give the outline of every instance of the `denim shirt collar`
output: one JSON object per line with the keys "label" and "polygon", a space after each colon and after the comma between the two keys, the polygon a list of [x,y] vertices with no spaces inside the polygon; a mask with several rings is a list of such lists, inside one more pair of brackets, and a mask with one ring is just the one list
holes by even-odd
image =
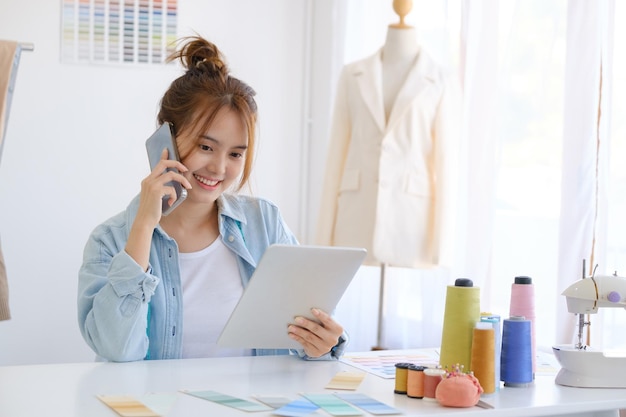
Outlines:
{"label": "denim shirt collar", "polygon": [[[224,217],[232,219],[235,223],[242,224],[247,224],[247,223],[243,208],[235,196],[228,194],[223,194],[218,197],[217,202],[218,212],[220,216],[220,224]],[[127,218],[126,221],[127,232],[130,233],[130,229],[138,211],[140,200],[140,195],[136,195],[129,204],[126,211]],[[159,225],[157,225],[157,230],[161,233],[167,236],[167,235]]]}

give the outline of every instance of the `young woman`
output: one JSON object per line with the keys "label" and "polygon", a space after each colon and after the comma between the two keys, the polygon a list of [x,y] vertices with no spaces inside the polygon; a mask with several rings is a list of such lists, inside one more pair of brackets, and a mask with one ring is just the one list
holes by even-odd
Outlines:
{"label": "young woman", "polygon": [[[200,37],[190,37],[168,60],[180,60],[187,71],[172,83],[162,99],[158,123],[171,123],[182,162],[167,159],[167,150],[163,150],[162,158],[141,184],[141,192],[124,211],[98,226],[92,233],[85,247],[83,263],[79,273],[78,300],[78,319],[83,337],[100,358],[113,361],[243,355],[286,354],[288,350],[227,350],[216,347],[216,341],[266,248],[272,244],[297,244],[296,239],[282,219],[277,207],[269,201],[235,193],[245,185],[250,175],[254,151],[257,110],[253,89],[231,75],[218,48]],[[319,323],[298,316],[284,331],[303,346],[297,353],[305,359],[332,359],[341,356],[346,340],[342,327],[325,312],[314,309],[312,313]],[[162,197],[175,195],[173,188],[165,184],[175,180],[187,189],[188,197],[167,216],[162,216]]]}

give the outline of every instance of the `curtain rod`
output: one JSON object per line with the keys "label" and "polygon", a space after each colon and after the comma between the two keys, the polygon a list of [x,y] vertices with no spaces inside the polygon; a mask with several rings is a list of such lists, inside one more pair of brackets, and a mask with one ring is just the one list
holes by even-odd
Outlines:
{"label": "curtain rod", "polygon": [[18,43],[19,46],[22,51],[33,51],[34,49],[34,44],[32,43]]}

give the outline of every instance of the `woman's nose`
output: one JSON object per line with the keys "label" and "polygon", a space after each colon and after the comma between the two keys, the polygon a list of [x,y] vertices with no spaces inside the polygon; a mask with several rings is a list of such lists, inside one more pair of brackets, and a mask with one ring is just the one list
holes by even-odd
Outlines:
{"label": "woman's nose", "polygon": [[212,171],[218,174],[222,174],[225,170],[226,164],[226,159],[225,155],[218,154],[214,154],[210,161],[209,160],[208,168]]}

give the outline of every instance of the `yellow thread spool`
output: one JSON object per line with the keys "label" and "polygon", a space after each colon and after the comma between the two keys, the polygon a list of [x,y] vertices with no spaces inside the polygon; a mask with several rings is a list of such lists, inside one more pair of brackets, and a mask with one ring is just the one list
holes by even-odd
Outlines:
{"label": "yellow thread spool", "polygon": [[495,384],[495,363],[494,359],[495,339],[495,333],[492,324],[487,322],[477,322],[473,332],[473,338],[471,356],[471,364],[470,368],[474,375],[478,380],[483,389],[485,394],[494,393],[496,389]]}
{"label": "yellow thread spool", "polygon": [[480,289],[473,286],[473,282],[469,279],[456,279],[454,286],[448,286],[446,297],[440,357],[441,368],[454,369],[457,364],[466,370],[470,368],[472,339],[474,324],[480,320]]}
{"label": "yellow thread spool", "polygon": [[495,343],[494,352],[495,370],[494,381],[495,389],[497,392],[500,388],[501,377],[501,348],[502,344],[501,319],[499,315],[497,315],[485,312],[481,312],[481,321],[491,323],[494,329],[494,337]]}
{"label": "yellow thread spool", "polygon": [[395,366],[396,369],[395,386],[394,392],[398,394],[407,394],[408,373],[408,369],[411,364],[407,363],[396,363]]}

